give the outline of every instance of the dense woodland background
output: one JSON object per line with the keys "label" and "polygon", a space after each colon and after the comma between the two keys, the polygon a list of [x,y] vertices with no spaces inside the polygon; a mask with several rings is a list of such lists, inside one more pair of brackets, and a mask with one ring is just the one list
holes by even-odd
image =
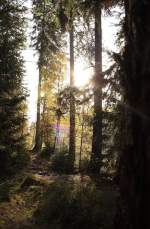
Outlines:
{"label": "dense woodland background", "polygon": [[[22,50],[26,48],[27,42],[27,30],[29,26],[28,9],[24,0],[0,0],[0,7],[0,229],[68,229],[86,228],[103,229],[150,229],[150,99],[150,1],[144,0],[32,0],[32,34],[30,34],[30,46],[36,50],[38,57],[38,67],[39,73],[36,123],[30,123],[28,119],[28,105],[27,100],[29,93],[24,84],[24,77],[25,71]],[[102,17],[115,17],[117,21],[116,52],[104,49],[102,41],[103,32],[102,27]],[[75,87],[75,64],[78,59],[92,69],[92,74],[88,84],[81,88]],[[68,73],[70,77],[70,84],[66,86],[65,77]],[[107,55],[107,62],[104,69],[103,55]]]}

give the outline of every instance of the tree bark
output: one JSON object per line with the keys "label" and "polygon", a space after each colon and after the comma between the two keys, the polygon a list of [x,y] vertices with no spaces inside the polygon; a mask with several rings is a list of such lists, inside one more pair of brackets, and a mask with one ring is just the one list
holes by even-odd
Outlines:
{"label": "tree bark", "polygon": [[146,0],[144,1],[132,0],[125,1],[125,42],[124,61],[122,67],[124,73],[122,76],[122,82],[125,93],[125,100],[127,104],[126,127],[127,132],[126,133],[125,145],[120,162],[120,197],[119,208],[115,225],[115,229],[150,229],[150,28],[150,1]]}
{"label": "tree bark", "polygon": [[94,109],[93,128],[92,151],[90,166],[91,171],[95,173],[99,173],[100,171],[101,158],[102,144],[102,84],[103,80],[102,71],[102,38],[101,19],[101,4],[97,1],[95,5],[95,69],[94,88]]}
{"label": "tree bark", "polygon": [[[44,58],[44,40],[41,40],[41,47],[39,53],[39,65],[38,63],[39,70],[39,74],[38,91],[37,108],[37,113],[36,128],[35,141],[35,145],[33,149],[33,151],[39,154],[41,152],[42,146],[42,138],[41,121],[41,92],[42,74],[42,68],[44,61],[43,62]],[[42,26],[42,30],[41,32],[43,38],[44,36],[45,24],[46,2],[47,1],[43,0],[43,11]]]}
{"label": "tree bark", "polygon": [[41,80],[42,82],[41,70],[39,66],[39,76],[38,91],[37,107],[37,114],[36,127],[35,140],[35,144],[33,150],[35,153],[39,154],[41,152],[42,144],[41,128]]}
{"label": "tree bark", "polygon": [[57,145],[58,144],[59,144],[60,135],[59,137],[60,133],[60,126],[61,120],[61,116],[57,116],[57,120],[56,131],[54,143],[53,152],[55,153]]}
{"label": "tree bark", "polygon": [[75,159],[75,101],[73,89],[74,89],[74,29],[72,15],[69,17],[71,18],[70,25],[70,30],[69,34],[70,40],[70,86],[71,90],[70,95],[70,130],[69,145],[69,149],[70,161],[72,169],[73,171]]}
{"label": "tree bark", "polygon": [[83,103],[82,111],[82,115],[81,130],[80,145],[79,160],[79,170],[80,172],[82,168],[81,167],[82,159],[83,141],[84,132],[84,128],[85,124],[84,126],[85,122],[84,124],[85,120],[85,116],[84,118],[85,114],[84,104]]}

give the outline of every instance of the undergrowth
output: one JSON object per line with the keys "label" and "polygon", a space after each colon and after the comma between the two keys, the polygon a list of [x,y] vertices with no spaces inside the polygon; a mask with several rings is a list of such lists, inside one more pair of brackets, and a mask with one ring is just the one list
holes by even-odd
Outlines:
{"label": "undergrowth", "polygon": [[98,229],[102,228],[107,229],[111,229],[114,215],[114,206],[115,199],[112,198],[112,193],[104,193],[96,188],[93,184],[89,183],[90,184],[78,184],[73,182],[67,183],[57,181],[49,187],[44,198],[43,202],[39,205],[38,209],[35,213],[35,219],[36,225],[38,225],[40,229],[49,229],[47,228],[56,229],[84,229],[91,228]]}

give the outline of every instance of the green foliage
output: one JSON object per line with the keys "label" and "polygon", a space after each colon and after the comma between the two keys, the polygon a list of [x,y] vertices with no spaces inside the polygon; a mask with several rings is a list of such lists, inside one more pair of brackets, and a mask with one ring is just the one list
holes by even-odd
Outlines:
{"label": "green foliage", "polygon": [[21,151],[23,152],[19,152],[13,153],[11,156],[11,161],[10,159],[11,166],[9,167],[11,167],[10,171],[12,174],[17,172],[27,166],[30,160],[30,157],[26,151]]}
{"label": "green foliage", "polygon": [[0,202],[9,201],[9,187],[8,182],[2,182],[4,183],[0,183]]}
{"label": "green foliage", "polygon": [[63,150],[65,151],[57,152],[52,156],[51,161],[51,167],[52,171],[60,173],[71,173],[72,171],[70,160],[70,158],[69,154],[67,150]]}
{"label": "green foliage", "polygon": [[25,9],[22,5],[22,1],[13,1],[5,0],[0,2],[0,166],[0,175],[4,176],[10,171],[14,172],[10,166],[15,164],[16,167],[16,162],[19,158],[21,156],[20,153],[25,151],[25,136],[24,136],[26,101],[25,103],[26,96],[26,92],[24,88],[22,83],[24,70],[23,65],[23,61],[20,53],[24,46],[25,39],[24,34],[25,20],[24,15]]}
{"label": "green foliage", "polygon": [[54,148],[52,145],[49,145],[45,146],[42,150],[40,154],[40,157],[44,159],[45,158],[46,159],[47,158],[51,158],[49,157],[53,154]]}
{"label": "green foliage", "polygon": [[50,1],[37,0],[35,1],[33,0],[33,12],[35,24],[34,26],[33,37],[33,44],[39,53],[39,64],[42,66],[46,64],[47,62],[47,57],[51,56],[59,50],[60,46],[61,32],[57,16],[56,6],[54,2],[55,1],[48,0]]}
{"label": "green foliage", "polygon": [[26,151],[19,152],[15,151],[17,152],[10,151],[8,154],[8,151],[1,151],[0,154],[1,163],[0,161],[1,170],[1,174],[3,178],[6,178],[7,176],[11,176],[15,174],[20,170],[24,168],[24,167],[28,165],[30,158]]}

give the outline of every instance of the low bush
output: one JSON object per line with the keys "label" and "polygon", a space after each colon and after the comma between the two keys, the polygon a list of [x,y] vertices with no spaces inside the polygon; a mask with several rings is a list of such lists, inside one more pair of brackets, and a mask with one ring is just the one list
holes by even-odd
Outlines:
{"label": "low bush", "polygon": [[63,150],[65,151],[57,152],[51,157],[51,162],[50,169],[55,172],[60,173],[71,173],[72,171],[70,160],[69,154],[67,150]]}
{"label": "low bush", "polygon": [[29,154],[25,151],[19,152],[12,152],[0,151],[0,178],[3,180],[7,179],[7,178],[12,176],[14,175],[27,166],[29,162],[30,158]]}
{"label": "low bush", "polygon": [[90,162],[88,158],[85,158],[81,160],[79,167],[79,171],[82,173],[87,174],[89,170],[89,164]]}
{"label": "low bush", "polygon": [[12,171],[9,171],[13,174],[14,172],[14,174],[16,173],[20,170],[26,167],[28,164],[30,160],[30,157],[28,153],[24,151],[19,153],[14,153],[11,155],[10,164],[10,170]]}
{"label": "low bush", "polygon": [[65,184],[62,182],[57,182],[52,185],[47,192],[43,205],[40,205],[38,210],[35,212],[36,224],[41,228],[49,229],[47,228],[56,229],[83,229],[92,228],[97,229],[101,228],[103,222],[102,203],[101,192],[97,191],[95,187],[90,185],[86,186],[70,184]]}
{"label": "low bush", "polygon": [[0,183],[0,202],[9,201],[9,187],[8,182],[2,182],[4,183]]}
{"label": "low bush", "polygon": [[49,146],[45,146],[42,150],[40,154],[41,159],[42,158],[46,158],[45,159],[50,158],[50,156],[52,156],[54,149],[55,148],[51,145],[47,145]]}

